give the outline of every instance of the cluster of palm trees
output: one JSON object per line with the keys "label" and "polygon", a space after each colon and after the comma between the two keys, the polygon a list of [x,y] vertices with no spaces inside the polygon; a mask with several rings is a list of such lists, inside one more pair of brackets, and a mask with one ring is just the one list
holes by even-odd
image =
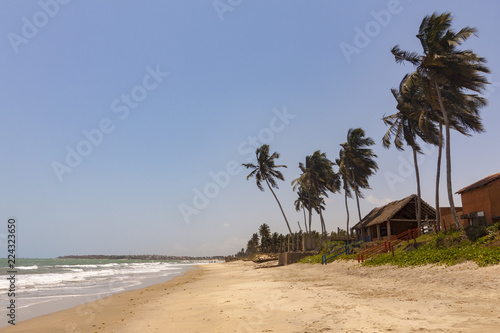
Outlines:
{"label": "cluster of palm trees", "polygon": [[477,94],[484,91],[487,81],[483,73],[489,73],[489,69],[484,65],[486,61],[470,50],[459,50],[458,46],[476,33],[476,28],[466,27],[456,33],[451,27],[453,19],[450,13],[439,14],[435,13],[424,18],[420,26],[417,36],[423,48],[423,53],[402,51],[397,44],[391,51],[397,63],[409,62],[415,66],[415,71],[406,75],[401,82],[398,89],[391,89],[397,103],[397,113],[383,118],[384,123],[390,127],[383,139],[383,146],[390,147],[392,137],[397,149],[403,150],[404,142],[412,148],[416,173],[418,202],[417,219],[420,227],[420,183],[417,156],[422,151],[417,141],[419,137],[423,142],[439,146],[436,181],[436,212],[439,226],[439,186],[442,148],[445,141],[447,193],[451,210],[457,229],[463,230],[454,205],[451,175],[451,151],[450,130],[453,129],[464,135],[470,135],[470,132],[480,132],[484,131],[479,113],[480,109],[486,105],[486,100]]}
{"label": "cluster of palm trees", "polygon": [[[305,231],[308,235],[312,233],[312,215],[315,211],[320,217],[322,237],[326,237],[327,233],[326,226],[322,212],[325,208],[325,200],[329,193],[339,193],[344,190],[347,214],[347,230],[349,230],[349,214],[347,199],[354,191],[357,201],[359,217],[361,221],[361,215],[358,198],[363,196],[360,189],[369,189],[368,178],[375,173],[378,167],[375,161],[376,156],[369,147],[375,144],[371,138],[365,136],[364,130],[360,128],[348,130],[346,142],[342,143],[339,158],[332,162],[327,158],[325,153],[316,150],[312,155],[306,157],[305,164],[300,161],[299,166],[301,173],[299,177],[291,182],[298,195],[295,205],[297,211],[303,210]],[[279,153],[269,154],[269,145],[265,144],[256,149],[256,164],[250,163],[242,165],[253,170],[246,178],[255,177],[257,186],[260,190],[264,190],[263,183],[265,182],[275,198],[279,206],[291,236],[292,232],[286,215],[273,189],[278,187],[276,179],[284,181],[283,174],[276,168],[287,167],[283,165],[276,165],[275,160],[279,158]],[[306,210],[310,220],[306,222]],[[338,166],[338,171],[334,172],[334,166]]]}
{"label": "cluster of palm trees", "polygon": [[[423,53],[403,51],[397,44],[391,51],[397,63],[409,62],[415,66],[415,71],[404,76],[398,88],[391,90],[397,104],[397,113],[383,117],[383,122],[390,127],[382,140],[384,147],[389,148],[392,141],[397,149],[404,150],[404,143],[412,148],[417,182],[417,221],[420,227],[421,205],[420,199],[421,193],[417,157],[422,151],[418,141],[439,146],[436,182],[436,211],[439,215],[439,183],[442,148],[445,143],[447,189],[449,202],[457,229],[462,228],[454,206],[451,176],[451,168],[450,129],[455,130],[465,135],[484,131],[478,111],[486,105],[486,100],[477,94],[484,91],[487,81],[483,74],[490,71],[485,65],[485,59],[478,56],[470,50],[459,50],[458,46],[477,33],[474,28],[466,27],[457,32],[451,28],[452,18],[451,13],[435,14],[423,18],[417,37],[421,42]],[[342,143],[338,158],[332,162],[320,150],[306,157],[305,163],[299,163],[300,176],[291,182],[298,195],[295,205],[297,211],[303,210],[306,234],[312,232],[312,215],[314,211],[320,216],[322,236],[327,234],[322,212],[325,208],[325,199],[331,193],[344,193],[347,216],[347,230],[349,230],[349,219],[348,198],[355,196],[358,210],[359,220],[362,220],[359,199],[363,197],[361,190],[370,188],[368,180],[377,170],[376,156],[370,148],[374,143],[360,127],[348,130],[346,142]],[[248,168],[253,169],[247,178],[255,177],[258,188],[264,191],[263,182],[270,189],[280,208],[290,233],[293,233],[284,211],[273,189],[278,187],[276,179],[284,181],[282,173],[276,169],[287,166],[274,164],[279,157],[278,153],[269,154],[269,145],[262,145],[256,152],[257,164],[242,164]],[[306,210],[310,218],[306,223]],[[334,166],[338,167],[338,171],[334,171]]]}

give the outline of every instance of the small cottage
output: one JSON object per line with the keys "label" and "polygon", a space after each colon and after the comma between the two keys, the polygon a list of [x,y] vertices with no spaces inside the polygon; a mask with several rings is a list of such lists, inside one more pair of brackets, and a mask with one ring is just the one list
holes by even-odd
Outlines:
{"label": "small cottage", "polygon": [[[389,238],[393,235],[399,234],[409,229],[413,229],[418,227],[417,222],[416,215],[418,195],[413,194],[403,199],[389,203],[382,207],[375,208],[353,227],[359,238],[361,235],[361,228],[363,228],[365,235],[368,235],[370,240],[384,240]],[[426,222],[426,224],[433,224],[436,218],[435,209],[421,199],[421,222]]]}

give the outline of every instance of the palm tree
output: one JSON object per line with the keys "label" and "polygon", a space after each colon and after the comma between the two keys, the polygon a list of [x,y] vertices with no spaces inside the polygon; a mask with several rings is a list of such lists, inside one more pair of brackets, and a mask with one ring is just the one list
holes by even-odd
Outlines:
{"label": "palm tree", "polygon": [[438,14],[434,13],[430,16],[426,16],[421,23],[417,37],[421,43],[424,52],[421,56],[415,52],[402,51],[397,44],[391,51],[397,63],[407,61],[416,66],[416,72],[426,78],[428,83],[423,88],[432,104],[436,104],[441,113],[442,123],[445,129],[447,185],[448,197],[451,209],[457,228],[462,229],[454,204],[451,175],[450,116],[452,112],[445,107],[442,92],[447,89],[450,95],[457,100],[466,100],[466,91],[481,93],[488,82],[482,73],[489,73],[489,69],[485,65],[485,59],[478,56],[470,50],[460,50],[456,48],[470,37],[476,34],[476,29],[471,27],[464,27],[456,34],[451,28],[452,18],[450,13]]}
{"label": "palm tree", "polygon": [[251,236],[253,237],[248,241],[247,245],[247,249],[246,251],[247,255],[250,255],[256,253],[258,249],[259,245],[259,237],[257,233],[255,233]]}
{"label": "palm tree", "polygon": [[384,148],[389,148],[391,144],[391,139],[394,135],[394,145],[399,150],[404,150],[404,141],[412,149],[417,185],[417,197],[416,218],[418,227],[421,228],[421,196],[420,177],[418,165],[417,155],[422,153],[421,149],[417,141],[417,136],[426,142],[437,144],[438,140],[438,133],[436,133],[436,129],[432,123],[428,121],[423,121],[425,114],[430,108],[426,101],[421,89],[418,84],[407,84],[408,75],[406,75],[400,83],[399,89],[390,89],[397,102],[397,106],[398,112],[392,115],[383,117],[384,123],[390,127],[382,139]]}
{"label": "palm tree", "polygon": [[271,234],[269,226],[265,223],[259,227],[259,231],[261,247],[261,252],[269,252],[271,243]]}
{"label": "palm tree", "polygon": [[[373,140],[369,137],[365,137],[365,133],[363,129],[359,128],[351,129],[348,130],[347,141],[341,144],[342,150],[339,168],[343,170],[351,188],[354,190],[358,209],[359,221],[362,220],[359,201],[359,197],[363,197],[360,188],[369,189],[369,185],[368,178],[375,173],[378,168],[378,166],[374,159],[377,157],[369,147],[375,144]],[[361,226],[361,235],[364,240],[364,235],[363,226]]]}
{"label": "palm tree", "polygon": [[[436,206],[436,218],[437,226],[440,227],[439,202],[439,190],[441,161],[443,141],[443,122],[436,95],[429,87],[429,80],[418,73],[418,71],[405,76],[400,85],[400,90],[405,92],[404,103],[397,104],[419,110],[419,114],[418,127],[420,131],[419,136],[425,141],[437,145],[438,149],[435,202]],[[463,94],[457,99],[451,91],[446,87],[442,87],[442,94],[443,102],[450,114],[449,119],[450,123],[450,127],[464,135],[470,136],[470,131],[480,133],[484,131],[483,125],[479,116],[479,109],[486,105],[486,99],[477,95]]]}
{"label": "palm tree", "polygon": [[275,178],[284,181],[284,177],[282,173],[275,169],[282,167],[287,167],[284,165],[275,165],[275,160],[279,158],[279,153],[275,152],[271,155],[269,155],[269,145],[265,144],[256,149],[257,164],[255,165],[250,163],[241,165],[254,170],[247,176],[247,180],[252,177],[256,177],[256,185],[261,191],[265,191],[261,182],[265,182],[272,193],[278,204],[284,218],[291,237],[292,234],[291,229],[282,207],[277,197],[272,188],[278,188]]}
{"label": "palm tree", "polygon": [[333,164],[326,156],[326,154],[316,150],[313,154],[314,155],[306,156],[306,164],[299,163],[299,168],[303,173],[296,179],[291,182],[295,190],[300,186],[299,190],[304,198],[307,198],[307,202],[306,206],[309,211],[310,221],[309,230],[311,230],[311,221],[312,209],[316,210],[320,216],[321,220],[322,234],[324,237],[326,234],[326,226],[323,219],[321,205],[324,201],[321,196],[328,197],[328,192],[336,193],[340,188],[340,181],[338,176],[332,169]]}
{"label": "palm tree", "polygon": [[308,204],[307,193],[301,188],[303,187],[299,187],[298,192],[297,190],[298,198],[294,201],[295,208],[297,212],[301,210],[302,209],[304,217],[304,223],[306,234],[308,233],[306,214],[305,210]]}
{"label": "palm tree", "polygon": [[[342,161],[344,152],[342,148],[339,153],[339,159],[336,159],[335,163],[339,166],[339,173],[342,184],[342,189],[344,190],[344,194],[346,213],[347,217],[346,220],[346,230],[349,231],[349,223],[350,217],[348,205],[348,198],[352,198],[351,186],[350,186],[348,174],[349,173],[345,165],[342,165]],[[346,240],[346,244],[349,244],[349,232],[347,232]]]}

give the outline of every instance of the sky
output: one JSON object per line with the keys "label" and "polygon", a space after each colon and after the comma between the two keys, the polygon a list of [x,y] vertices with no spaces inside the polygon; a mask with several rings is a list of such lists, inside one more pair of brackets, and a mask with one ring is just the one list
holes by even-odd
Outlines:
{"label": "sky", "polygon": [[[63,0],[9,1],[0,2],[0,157],[0,257],[7,257],[7,219],[16,218],[16,256],[45,258],[84,254],[150,254],[208,256],[233,254],[242,249],[260,224],[267,223],[273,232],[288,233],[278,205],[269,191],[260,191],[241,164],[255,161],[255,147],[269,143],[271,152],[279,152],[285,180],[276,191],[294,232],[304,216],[293,208],[296,197],[290,182],[299,176],[298,164],[318,149],[334,161],[350,128],[361,127],[374,141],[379,169],[360,203],[362,215],[379,206],[417,192],[410,150],[383,149],[381,139],[387,129],[381,117],[397,112],[391,91],[414,66],[396,64],[390,50],[396,44],[407,50],[422,51],[416,33],[425,14],[452,12],[456,31],[465,26],[477,27],[479,34],[462,45],[487,59],[491,73],[486,94],[489,104],[481,112],[486,132],[468,137],[452,133],[453,192],[500,170],[500,142],[496,131],[500,123],[500,86],[499,3],[492,1],[421,1],[401,0],[362,1],[234,0],[196,1],[76,1]],[[434,205],[437,148],[426,146],[420,160],[423,200]],[[328,232],[346,228],[346,214],[342,194],[329,195],[324,216]],[[355,201],[350,199],[351,226],[357,222]],[[441,183],[441,205],[448,205],[445,181]],[[312,225],[319,231],[319,219],[315,217]],[[460,195],[454,195],[456,205],[460,206]]]}

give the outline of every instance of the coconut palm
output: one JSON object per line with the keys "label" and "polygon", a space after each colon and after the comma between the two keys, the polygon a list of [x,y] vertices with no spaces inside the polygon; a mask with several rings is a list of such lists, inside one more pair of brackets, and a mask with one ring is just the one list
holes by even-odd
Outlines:
{"label": "coconut palm", "polygon": [[439,140],[437,131],[432,122],[424,120],[426,115],[431,109],[425,98],[419,85],[406,83],[409,75],[406,75],[400,83],[399,89],[390,89],[397,102],[397,107],[398,112],[392,115],[383,117],[384,123],[390,127],[382,139],[384,148],[390,148],[392,136],[394,139],[394,146],[399,150],[404,150],[404,143],[411,147],[413,155],[417,186],[417,197],[416,218],[418,227],[421,227],[421,195],[420,178],[417,155],[422,153],[421,148],[417,141],[417,136],[426,142],[437,144]]}
{"label": "coconut palm", "polygon": [[[352,194],[351,187],[349,182],[348,171],[346,165],[342,165],[343,153],[344,153],[342,148],[339,153],[339,159],[336,159],[335,163],[339,166],[339,174],[341,182],[341,186],[344,191],[344,196],[346,212],[346,230],[349,231],[350,215],[348,205],[348,198],[352,198]],[[349,244],[349,232],[347,232],[346,240],[346,244]]]}
{"label": "coconut palm", "polygon": [[[439,205],[439,190],[441,161],[443,142],[443,122],[438,103],[433,89],[428,89],[429,85],[429,80],[418,73],[418,71],[404,77],[400,85],[400,91],[405,91],[405,95],[411,95],[404,98],[412,108],[420,110],[419,117],[418,126],[421,132],[419,136],[426,142],[434,144],[438,146],[435,204],[436,204],[436,219],[438,227],[440,226]],[[449,117],[450,127],[464,135],[470,136],[470,131],[478,133],[483,132],[484,130],[479,114],[479,109],[486,105],[486,100],[478,95],[464,94],[457,97],[448,87],[442,87],[441,93],[445,107],[450,113]],[[431,94],[427,97],[426,92]],[[425,138],[420,135],[425,134]]]}
{"label": "coconut palm", "polygon": [[299,163],[299,168],[303,173],[296,179],[291,182],[295,191],[299,186],[299,192],[302,192],[302,197],[307,198],[307,202],[306,206],[309,211],[309,230],[311,230],[311,223],[312,209],[316,210],[320,216],[321,220],[322,234],[324,237],[326,234],[326,226],[322,214],[321,203],[325,201],[321,197],[328,197],[328,192],[336,193],[340,188],[340,183],[338,175],[332,169],[333,164],[326,156],[326,154],[316,150],[313,154],[314,155],[306,156],[306,164]]}
{"label": "coconut palm", "polygon": [[294,203],[295,207],[295,208],[297,212],[301,210],[303,211],[304,219],[304,223],[306,234],[308,233],[307,223],[306,214],[306,209],[309,210],[309,208],[305,208],[308,206],[308,199],[306,191],[303,190],[302,187],[299,187],[297,192],[298,196]]}
{"label": "coconut palm", "polygon": [[259,226],[259,231],[261,247],[261,252],[269,252],[271,245],[271,234],[269,225],[265,223]]}
{"label": "coconut palm", "polygon": [[[372,138],[366,137],[363,129],[359,128],[351,129],[348,130],[347,141],[341,144],[342,149],[339,168],[342,170],[350,186],[354,191],[358,209],[359,221],[362,220],[359,201],[359,197],[363,197],[363,196],[359,189],[370,189],[369,185],[368,178],[374,174],[378,168],[375,158],[377,157],[369,147],[375,144]],[[364,235],[363,226],[361,226],[361,235],[364,240]]]}
{"label": "coconut palm", "polygon": [[241,164],[247,168],[253,169],[251,173],[247,176],[247,180],[252,177],[256,177],[256,186],[262,191],[264,191],[264,187],[262,186],[262,182],[265,182],[272,193],[278,204],[287,225],[290,235],[293,235],[287,219],[280,202],[272,188],[279,188],[275,178],[284,181],[284,176],[277,168],[283,167],[286,168],[286,165],[276,165],[274,161],[280,157],[279,153],[275,152],[271,155],[269,155],[269,145],[265,144],[256,149],[257,164],[247,163],[249,164]]}
{"label": "coconut palm", "polygon": [[470,37],[476,34],[476,28],[466,27],[456,33],[451,29],[452,17],[450,13],[438,14],[434,13],[430,16],[426,16],[421,23],[417,37],[420,41],[423,48],[423,54],[401,50],[397,44],[391,51],[395,57],[396,62],[401,63],[407,61],[413,64],[419,74],[426,78],[428,83],[423,88],[432,104],[437,104],[436,109],[440,109],[443,124],[445,129],[447,189],[451,209],[457,228],[462,229],[454,204],[451,176],[450,119],[452,111],[446,108],[442,93],[446,88],[450,96],[457,100],[467,100],[467,91],[481,93],[488,82],[482,73],[489,73],[489,69],[484,65],[486,61],[470,50],[460,50],[456,48]]}

